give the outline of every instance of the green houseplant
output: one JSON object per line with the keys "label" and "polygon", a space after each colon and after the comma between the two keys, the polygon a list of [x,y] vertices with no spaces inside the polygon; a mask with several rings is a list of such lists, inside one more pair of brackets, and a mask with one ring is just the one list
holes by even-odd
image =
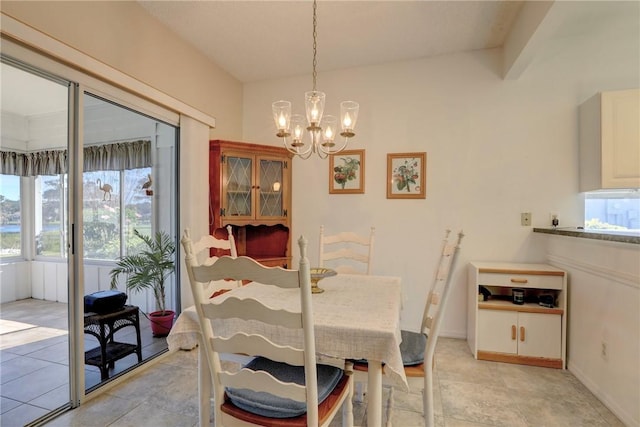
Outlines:
{"label": "green houseplant", "polygon": [[126,275],[126,289],[137,293],[147,289],[152,289],[156,303],[157,311],[149,313],[152,330],[154,335],[159,336],[167,335],[171,328],[175,312],[166,308],[165,282],[168,276],[175,271],[175,244],[170,235],[163,231],[157,231],[153,238],[142,234],[134,228],[134,235],[143,240],[145,248],[138,253],[124,256],[117,261],[116,267],[110,271],[112,289],[116,288],[121,275]]}

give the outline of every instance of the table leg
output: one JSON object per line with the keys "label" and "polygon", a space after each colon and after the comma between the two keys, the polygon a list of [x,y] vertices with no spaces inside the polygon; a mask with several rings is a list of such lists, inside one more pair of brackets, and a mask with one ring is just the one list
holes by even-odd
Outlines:
{"label": "table leg", "polygon": [[198,348],[198,371],[199,381],[198,385],[199,391],[199,421],[201,427],[210,427],[211,387],[211,377],[206,354],[203,346],[201,343]]}
{"label": "table leg", "polygon": [[382,423],[381,415],[382,413],[382,365],[380,361],[368,360],[368,376],[367,393],[368,397],[367,412],[367,425],[370,427],[380,427]]}

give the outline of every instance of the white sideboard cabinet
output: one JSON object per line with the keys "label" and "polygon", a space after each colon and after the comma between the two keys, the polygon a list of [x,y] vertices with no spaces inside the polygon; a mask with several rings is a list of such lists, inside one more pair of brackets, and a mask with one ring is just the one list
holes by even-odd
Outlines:
{"label": "white sideboard cabinet", "polygon": [[640,89],[630,89],[598,93],[587,100],[579,108],[579,152],[580,192],[608,189],[631,189],[640,187]]}
{"label": "white sideboard cabinet", "polygon": [[[476,359],[558,368],[564,369],[566,365],[566,337],[567,277],[566,272],[546,264],[532,264],[488,262],[471,262],[468,271],[468,309],[467,340],[472,353]],[[513,289],[525,291],[521,305],[514,303]],[[551,303],[552,307],[540,305],[541,300],[545,304]]]}

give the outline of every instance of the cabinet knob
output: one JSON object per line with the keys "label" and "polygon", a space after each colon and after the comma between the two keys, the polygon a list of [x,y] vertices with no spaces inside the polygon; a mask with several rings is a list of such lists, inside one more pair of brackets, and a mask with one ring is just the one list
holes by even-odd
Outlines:
{"label": "cabinet knob", "polygon": [[512,340],[516,340],[516,325],[512,325],[511,330],[511,338]]}

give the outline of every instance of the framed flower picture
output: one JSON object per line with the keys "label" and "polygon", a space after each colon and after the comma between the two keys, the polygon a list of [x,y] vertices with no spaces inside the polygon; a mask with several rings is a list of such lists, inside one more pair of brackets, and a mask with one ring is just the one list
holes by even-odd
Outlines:
{"label": "framed flower picture", "polygon": [[329,156],[329,194],[364,194],[365,166],[365,150],[346,150],[339,153],[335,154]]}
{"label": "framed flower picture", "polygon": [[413,153],[387,153],[387,199],[422,199],[426,198],[426,152],[415,152]]}

